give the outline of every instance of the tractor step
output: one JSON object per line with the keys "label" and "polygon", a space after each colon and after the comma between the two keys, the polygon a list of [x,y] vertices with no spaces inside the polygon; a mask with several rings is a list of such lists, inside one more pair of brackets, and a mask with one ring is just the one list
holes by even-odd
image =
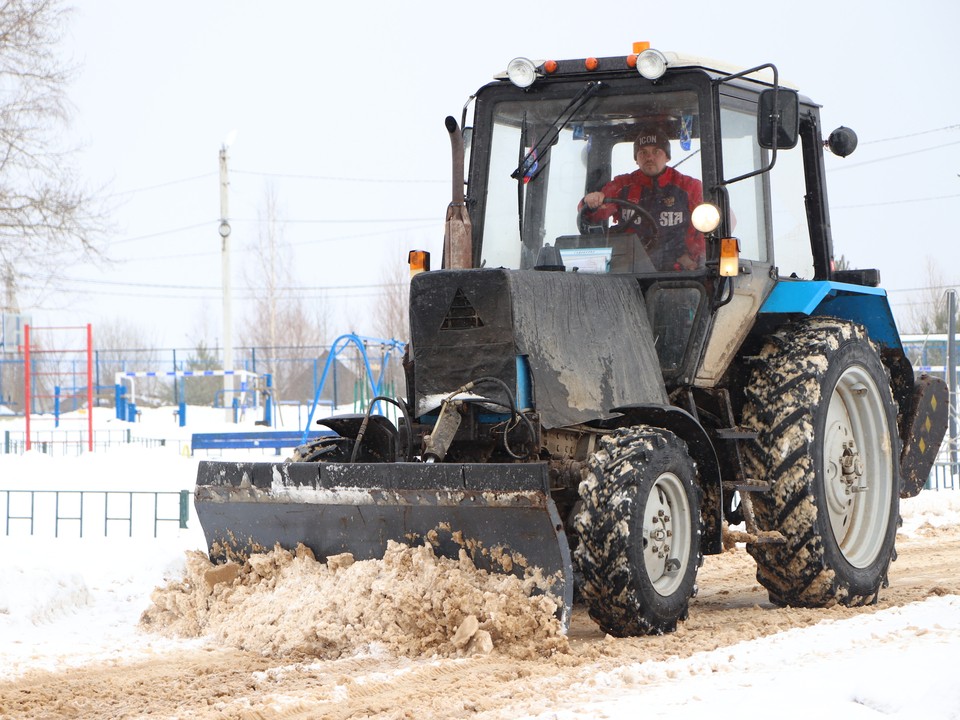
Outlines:
{"label": "tractor step", "polygon": [[771,486],[767,483],[756,481],[748,481],[744,482],[723,482],[723,489],[726,491],[751,492],[755,493],[764,492],[770,492]]}
{"label": "tractor step", "polygon": [[725,440],[756,440],[758,436],[758,432],[743,430],[737,427],[731,427],[729,428],[720,428],[715,430],[715,434],[718,439]]}
{"label": "tractor step", "polygon": [[778,531],[763,531],[758,528],[752,502],[752,493],[765,493],[770,491],[772,486],[768,483],[747,478],[742,481],[726,482],[722,484],[725,492],[739,491],[741,501],[740,510],[747,533],[740,533],[739,541],[751,543],[784,543],[786,538]]}

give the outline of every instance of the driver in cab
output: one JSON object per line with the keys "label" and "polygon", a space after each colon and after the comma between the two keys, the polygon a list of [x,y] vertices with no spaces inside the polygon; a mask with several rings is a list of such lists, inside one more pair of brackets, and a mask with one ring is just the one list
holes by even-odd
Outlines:
{"label": "driver in cab", "polygon": [[618,226],[625,227],[633,220],[641,227],[643,218],[633,218],[635,211],[612,203],[604,204],[604,198],[616,198],[633,203],[648,211],[658,225],[659,243],[648,250],[652,263],[660,270],[693,270],[703,266],[705,257],[705,243],[703,235],[694,228],[691,222],[691,211],[702,202],[702,183],[666,165],[671,156],[669,138],[664,128],[656,126],[642,130],[634,142],[634,157],[639,167],[637,171],[615,177],[599,191],[587,193],[579,205],[590,224],[599,224],[612,217]]}

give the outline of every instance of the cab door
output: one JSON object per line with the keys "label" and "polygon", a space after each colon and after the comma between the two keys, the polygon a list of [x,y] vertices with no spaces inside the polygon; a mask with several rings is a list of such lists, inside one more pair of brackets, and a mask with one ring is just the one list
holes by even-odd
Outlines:
{"label": "cab door", "polygon": [[715,314],[694,384],[711,388],[719,382],[751,329],[762,304],[780,277],[812,278],[813,263],[804,202],[804,178],[802,154],[800,148],[778,149],[775,162],[770,171],[749,175],[770,165],[770,151],[761,147],[758,137],[757,94],[724,87],[720,96],[720,135],[723,178],[749,177],[723,184],[729,218],[726,231],[740,241],[740,275],[730,279],[728,288]]}

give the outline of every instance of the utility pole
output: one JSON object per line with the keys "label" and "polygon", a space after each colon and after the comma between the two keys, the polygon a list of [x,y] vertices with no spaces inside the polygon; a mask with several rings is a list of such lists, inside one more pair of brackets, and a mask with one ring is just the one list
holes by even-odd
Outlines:
{"label": "utility pole", "polygon": [[[230,241],[231,227],[229,223],[228,196],[228,167],[227,144],[223,143],[219,152],[220,198],[220,221],[218,229],[222,244],[223,338],[224,342],[223,359],[223,371],[233,371],[232,314],[232,288],[230,266]],[[223,401],[226,408],[226,418],[229,423],[233,420],[234,380],[233,376],[225,373],[223,377]]]}
{"label": "utility pole", "polygon": [[956,318],[957,312],[956,291],[951,289],[947,292],[948,300],[947,368],[947,375],[950,405],[949,410],[949,447],[951,470],[951,479],[957,471],[957,464],[958,460],[957,453],[957,423],[958,407],[956,338]]}

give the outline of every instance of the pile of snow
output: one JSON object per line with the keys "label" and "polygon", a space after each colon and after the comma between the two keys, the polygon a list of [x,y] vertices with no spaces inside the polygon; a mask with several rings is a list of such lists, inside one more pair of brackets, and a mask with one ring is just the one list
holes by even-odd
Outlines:
{"label": "pile of snow", "polygon": [[514,657],[531,658],[550,655],[568,647],[556,614],[557,604],[542,593],[535,595],[536,581],[477,569],[463,550],[458,561],[435,555],[430,546],[411,547],[390,541],[382,559],[357,561],[348,553],[332,556],[321,564],[303,544],[293,552],[279,548],[249,557],[248,562],[213,566],[204,553],[190,553],[185,578],[155,591],[141,624],[146,629],[177,637],[215,636],[220,643],[272,657],[304,656],[325,659],[352,656],[375,645],[397,656],[428,656],[455,657],[499,651]]}

